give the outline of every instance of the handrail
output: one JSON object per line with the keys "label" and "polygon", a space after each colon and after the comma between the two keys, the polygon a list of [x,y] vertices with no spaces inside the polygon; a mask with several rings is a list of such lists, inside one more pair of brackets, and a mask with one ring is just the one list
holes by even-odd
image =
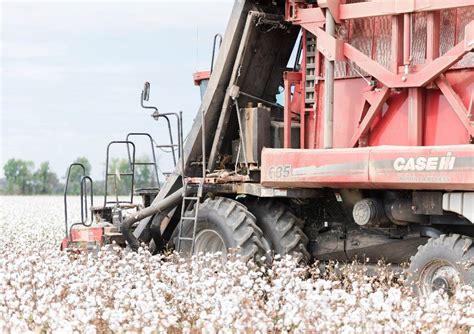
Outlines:
{"label": "handrail", "polygon": [[[151,147],[152,156],[153,162],[147,163],[139,163],[135,162],[135,165],[146,164],[151,165],[149,164],[153,164],[156,178],[157,185],[159,188],[160,183],[158,170],[157,163],[156,155],[154,147],[153,140],[152,136],[148,133],[134,132],[130,133],[128,133],[126,137],[126,141],[129,141],[130,137],[133,136],[144,136],[149,138]],[[128,144],[127,146],[127,150],[129,161],[131,160],[130,151]]]}
{"label": "handrail", "polygon": [[219,50],[222,43],[223,38],[221,34],[217,33],[218,34],[215,34],[213,41],[213,45],[211,63],[210,70],[210,74],[212,74],[213,69],[214,65],[215,55],[217,40],[218,38],[219,40]]}
{"label": "handrail", "polygon": [[[135,151],[135,144],[130,141],[112,141],[107,145],[106,156],[106,165],[105,184],[104,205],[105,208],[109,203],[118,203],[116,204],[124,203],[128,203],[133,204],[134,183],[134,179]],[[129,202],[125,201],[118,201],[118,194],[116,189],[116,202],[107,202],[108,188],[108,177],[114,175],[116,183],[116,173],[109,173],[110,148],[113,144],[126,144],[129,151],[129,145],[131,145],[133,149],[132,157],[132,161],[129,161],[131,168],[131,172],[127,173],[118,173],[119,176],[123,175],[127,175],[132,177],[131,183],[132,185],[130,201]]]}
{"label": "handrail", "polygon": [[[69,237],[68,220],[67,197],[67,193],[69,184],[70,176],[71,169],[75,166],[81,167],[82,169],[82,177],[84,177],[86,173],[86,170],[83,164],[79,163],[72,163],[69,167],[67,173],[67,174],[64,191],[64,208],[65,226],[65,230],[66,238],[68,238]],[[81,199],[81,215],[83,211],[83,203]]]}

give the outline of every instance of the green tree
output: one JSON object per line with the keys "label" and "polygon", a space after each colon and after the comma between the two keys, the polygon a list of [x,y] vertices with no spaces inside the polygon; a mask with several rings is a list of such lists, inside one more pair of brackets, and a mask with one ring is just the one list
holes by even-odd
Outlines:
{"label": "green tree", "polygon": [[[80,193],[80,181],[83,176],[84,176],[82,168],[78,166],[73,166],[70,171],[70,175],[68,189],[68,193],[71,194],[79,195]],[[87,158],[83,157],[77,157],[79,158],[75,159],[74,163],[79,163],[83,165],[85,169],[85,175],[90,175],[91,170],[91,166],[90,163]],[[67,177],[67,173],[66,171],[65,180],[66,182]]]}
{"label": "green tree", "polygon": [[[154,187],[158,186],[156,180],[156,176],[154,166],[150,165],[135,165],[135,188],[143,188]],[[140,162],[150,162],[153,161],[145,155],[143,155],[135,161]]]}
{"label": "green tree", "polygon": [[34,193],[39,194],[52,194],[57,190],[59,181],[56,174],[50,170],[49,164],[48,160],[44,162],[42,162],[38,170],[34,173],[33,177],[34,183]]}
{"label": "green tree", "polygon": [[32,171],[34,167],[34,163],[31,161],[27,161],[19,159],[10,159],[4,166],[4,172],[7,182],[6,192],[9,194],[31,194],[33,190],[33,182]]}
{"label": "green tree", "polygon": [[132,171],[131,165],[128,159],[122,158],[111,158],[108,168],[108,173],[114,175],[109,175],[108,179],[107,192],[110,195],[129,195],[132,187],[131,182],[131,176],[125,175],[118,175],[125,173],[131,173]]}
{"label": "green tree", "polygon": [[[131,176],[125,175],[118,175],[121,173],[132,173],[132,167],[128,159],[124,158],[115,158],[110,160],[108,173],[114,174],[109,176],[108,183],[108,194],[111,195],[129,195],[131,191],[132,185]],[[134,177],[135,189],[143,187],[151,187],[156,186],[156,177],[152,166],[148,165],[136,165],[135,170]],[[136,162],[149,162],[149,159],[146,155],[136,159]]]}

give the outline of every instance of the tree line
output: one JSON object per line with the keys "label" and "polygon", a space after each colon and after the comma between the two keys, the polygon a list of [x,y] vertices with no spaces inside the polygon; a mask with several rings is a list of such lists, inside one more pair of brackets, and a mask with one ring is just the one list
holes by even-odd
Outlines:
{"label": "tree line", "polygon": [[[3,167],[5,178],[0,184],[0,194],[11,195],[52,195],[63,194],[67,175],[67,172],[60,177],[52,170],[48,161],[42,162],[37,169],[32,161],[18,159],[9,159]],[[128,159],[115,158],[110,160],[109,173],[114,174],[108,177],[108,194],[128,195],[131,190],[131,176],[127,175],[120,175],[120,173],[131,173],[131,166]],[[135,188],[146,187],[157,187],[155,173],[151,166],[135,166]],[[80,195],[80,181],[83,176],[83,172],[80,167],[76,166],[71,168],[70,173],[70,179],[68,187],[68,194],[75,195]],[[94,180],[93,186],[95,195],[103,195],[105,191],[105,180]],[[91,171],[91,165],[87,158],[83,157],[79,157],[72,162],[83,164],[85,171],[85,175],[90,175]],[[143,156],[136,162],[144,162],[149,161],[147,157]]]}

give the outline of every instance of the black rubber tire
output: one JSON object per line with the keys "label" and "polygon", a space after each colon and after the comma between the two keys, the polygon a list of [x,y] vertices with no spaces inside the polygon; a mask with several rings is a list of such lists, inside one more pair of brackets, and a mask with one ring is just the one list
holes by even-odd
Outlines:
{"label": "black rubber tire", "polygon": [[311,257],[307,250],[308,238],[302,229],[304,222],[292,213],[288,206],[276,200],[258,198],[260,199],[245,199],[243,202],[247,207],[257,218],[257,225],[262,229],[264,237],[268,242],[271,250],[276,254],[283,256],[287,255],[291,255],[297,259],[300,263],[308,263]]}
{"label": "black rubber tire", "polygon": [[408,282],[412,287],[414,291],[417,295],[424,295],[424,290],[421,286],[420,278],[424,269],[428,267],[433,262],[439,260],[446,261],[453,268],[457,271],[461,280],[462,284],[470,285],[474,287],[474,240],[469,237],[457,234],[447,235],[444,234],[437,238],[430,238],[427,243],[418,247],[418,251],[415,255],[411,257],[411,262],[407,272],[408,274]]}
{"label": "black rubber tire", "polygon": [[[222,239],[227,249],[238,249],[237,253],[245,261],[252,259],[257,262],[265,262],[262,257],[268,258],[269,248],[262,236],[262,231],[257,226],[255,216],[250,213],[245,206],[234,200],[223,197],[216,197],[212,199],[208,198],[199,206],[198,222],[196,226],[196,237],[202,231],[207,229],[216,232]],[[192,237],[193,224],[193,220],[186,220],[183,224],[183,237]],[[183,254],[189,255],[191,250],[191,242],[183,240],[181,249]],[[192,216],[191,211],[185,215]],[[175,231],[177,236],[178,226]],[[175,246],[177,243],[177,239],[175,239]]]}

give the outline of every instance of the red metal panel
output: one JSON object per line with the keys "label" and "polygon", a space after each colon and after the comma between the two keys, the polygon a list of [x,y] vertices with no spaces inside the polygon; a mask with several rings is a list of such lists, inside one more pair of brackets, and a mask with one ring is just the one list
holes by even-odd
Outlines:
{"label": "red metal panel", "polygon": [[372,125],[370,132],[369,142],[369,146],[390,145],[409,145],[408,140],[408,104],[407,100],[408,92],[404,90],[393,93],[387,101],[385,109],[382,111],[381,116],[376,119]]}
{"label": "red metal panel", "polygon": [[392,15],[414,12],[423,12],[437,10],[460,7],[472,6],[472,0],[413,0],[409,1],[407,0],[383,1],[370,1],[352,4],[341,5],[339,11],[339,19],[344,20],[358,18],[366,18],[375,16]]}
{"label": "red metal panel", "polygon": [[[474,20],[474,6],[469,7],[461,8],[457,8],[457,32],[456,34],[457,38],[457,42],[461,41],[465,38],[464,33],[465,35],[465,28],[467,24]],[[474,67],[474,51],[467,54],[454,66],[455,68]]]}
{"label": "red metal panel", "polygon": [[[356,129],[350,143],[350,147],[356,146],[362,136],[366,136],[372,122],[380,111],[382,110],[383,106],[390,94],[390,90],[386,87],[384,87],[379,91],[375,91],[367,92],[365,97],[370,105],[370,107],[367,111],[359,125]],[[365,145],[358,145],[361,146],[366,146],[367,144],[366,142]]]}
{"label": "red metal panel", "polygon": [[401,42],[403,38],[403,17],[400,15],[396,16],[391,16],[391,34],[392,32],[391,41],[391,46],[390,53],[391,51],[390,60],[390,69],[393,73],[398,74],[398,68],[402,63],[403,59],[403,55],[402,44]]}
{"label": "red metal panel", "polygon": [[86,226],[79,225],[72,228],[71,233],[71,242],[89,242],[100,241],[102,240],[103,232],[103,228],[98,226],[84,227]]}
{"label": "red metal panel", "polygon": [[302,103],[304,103],[302,89],[302,72],[284,72],[285,103],[284,110],[284,147],[288,148],[292,147],[291,138],[292,124],[293,122],[292,117],[293,113],[296,113],[300,111]]}
{"label": "red metal panel", "polygon": [[318,150],[264,149],[262,155],[262,168],[261,181],[264,186],[275,187],[292,187],[315,188],[327,187],[336,188],[350,187],[359,188],[425,189],[456,190],[474,190],[474,171],[472,167],[474,160],[474,145],[452,145],[450,146],[418,147],[392,147],[388,146],[345,149]]}
{"label": "red metal panel", "polygon": [[[425,138],[424,140],[427,145],[462,144],[469,143],[470,138],[466,129],[446,99],[439,90],[428,90],[426,96],[425,121]],[[445,75],[452,88],[461,99],[464,106],[469,106],[471,97],[474,91],[474,68],[467,70],[460,70],[448,72]]]}
{"label": "red metal panel", "polygon": [[[436,89],[426,89],[424,94],[423,139],[424,145],[469,144],[469,136],[463,125],[443,95]],[[365,81],[361,79],[335,80],[335,95],[343,98],[336,98],[334,102],[334,147],[339,148],[352,146],[350,140],[357,128],[365,100],[363,94],[368,87]],[[408,136],[408,103],[406,90],[392,92],[381,112],[374,120],[370,128],[369,141],[369,146],[390,145],[409,145]],[[464,106],[468,107],[474,90],[474,68],[473,70],[453,71],[447,73],[446,77],[463,102]],[[316,134],[318,138],[318,143],[322,143],[320,139],[323,133],[322,119],[318,118]],[[323,109],[320,103],[317,108]],[[320,110],[318,117],[322,114]]]}
{"label": "red metal panel", "polygon": [[423,126],[423,88],[409,88],[408,97],[408,139],[409,145],[414,146],[419,146],[423,145],[423,132],[422,134]]}
{"label": "red metal panel", "polygon": [[427,14],[427,27],[426,32],[427,36],[426,53],[426,60],[431,61],[439,56],[440,34],[440,12],[431,12]]}
{"label": "red metal panel", "polygon": [[[391,68],[390,64],[391,60],[391,39],[392,25],[390,16],[379,16],[381,17],[347,20],[339,24],[336,34],[337,38],[350,43],[354,47],[364,54],[373,59],[386,68]],[[439,35],[437,35],[440,41],[439,54],[443,55],[463,39],[465,26],[474,19],[474,6],[461,8],[444,10],[440,12],[441,17],[440,22],[436,22],[436,27],[434,31],[439,27]],[[427,44],[428,22],[427,18],[431,13],[422,12],[413,14],[412,22],[413,22],[410,51],[411,59],[410,65],[425,64],[427,56]],[[335,77],[338,78],[359,76],[358,71],[365,75],[366,73],[351,61],[347,69],[344,66],[344,61],[336,62],[336,68]],[[468,67],[474,67],[474,53],[468,53],[454,66],[455,68]]]}
{"label": "red metal panel", "polygon": [[368,186],[369,182],[368,169],[369,152],[370,148],[361,148],[359,149],[304,150],[290,149],[264,149],[262,153],[261,181],[263,185],[274,187],[286,187],[284,186],[309,188],[330,186],[336,184],[345,187],[359,186],[363,184]]}
{"label": "red metal panel", "polygon": [[[360,117],[360,113],[364,105],[365,101],[363,93],[368,87],[366,82],[360,78],[352,78],[354,79],[335,80],[334,95],[341,98],[335,98],[334,103],[334,140],[333,144],[335,148],[352,147],[350,141],[353,134],[358,125]],[[321,145],[324,131],[322,116],[320,120],[317,124],[317,133],[320,138],[319,142]],[[323,107],[321,103],[319,115],[323,115],[321,111]]]}
{"label": "red metal panel", "polygon": [[459,60],[467,53],[464,42],[460,42],[443,56],[438,58],[435,60],[424,65],[421,70],[415,72],[403,73],[396,75],[355,48],[347,43],[344,44],[344,55],[358,64],[374,77],[388,87],[397,88],[421,87],[427,85],[439,75],[447,70]]}
{"label": "red metal panel", "polygon": [[[336,71],[334,111],[334,150],[264,150],[262,157],[262,183],[267,186],[284,187],[331,187],[468,190],[474,190],[474,146],[469,135],[472,125],[470,115],[474,99],[474,53],[464,54],[471,48],[467,46],[474,37],[474,6],[464,7],[472,4],[472,0],[387,0],[368,3],[362,0],[348,0],[338,8],[342,23],[337,26],[336,37],[344,42],[345,62],[352,66],[345,66],[343,61],[336,62]],[[315,87],[315,108],[306,105],[300,109],[302,129],[302,147],[321,147],[324,131],[322,124],[324,88],[320,84]],[[303,1],[294,3],[295,7],[303,8],[299,15],[296,9],[294,23],[299,24],[318,36],[318,46],[322,53],[335,57],[337,49],[333,40],[326,37],[322,31],[322,12]],[[389,86],[379,104],[367,91],[373,89],[359,74],[374,76],[378,86]],[[370,147],[350,148],[356,141]],[[473,31],[465,35],[466,26]]]}
{"label": "red metal panel", "polygon": [[194,85],[199,86],[201,81],[204,80],[208,80],[210,77],[210,71],[200,71],[193,73],[193,77]]}
{"label": "red metal panel", "polygon": [[474,190],[474,171],[473,167],[474,159],[474,146],[470,145],[450,145],[452,146],[418,147],[380,147],[372,150],[370,154],[370,168],[369,173],[371,183],[381,188],[402,189],[431,189],[454,190]]}
{"label": "red metal panel", "polygon": [[450,105],[452,110],[455,112],[459,119],[459,120],[467,130],[471,136],[474,136],[474,128],[471,122],[471,115],[468,114],[468,110],[459,96],[454,90],[451,85],[447,79],[444,75],[440,75],[440,76],[436,82],[441,91],[446,99]]}

